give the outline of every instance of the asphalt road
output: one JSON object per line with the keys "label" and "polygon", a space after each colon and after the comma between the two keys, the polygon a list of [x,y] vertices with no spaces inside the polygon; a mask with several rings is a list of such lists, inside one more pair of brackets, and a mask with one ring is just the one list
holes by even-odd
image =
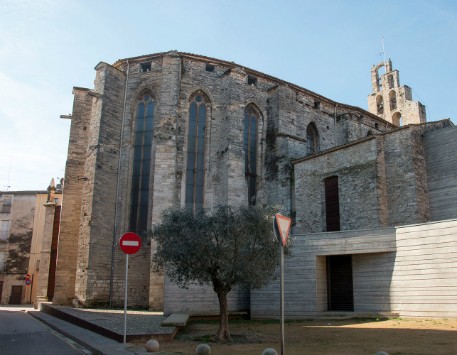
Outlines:
{"label": "asphalt road", "polygon": [[10,311],[0,310],[0,355],[57,355],[72,355],[91,354],[46,326],[23,311]]}

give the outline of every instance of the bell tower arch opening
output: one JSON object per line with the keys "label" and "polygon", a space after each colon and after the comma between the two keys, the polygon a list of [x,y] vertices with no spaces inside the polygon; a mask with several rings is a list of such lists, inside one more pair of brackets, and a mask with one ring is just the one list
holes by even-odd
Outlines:
{"label": "bell tower arch opening", "polygon": [[403,125],[401,113],[397,111],[392,116],[392,123],[397,126],[399,126],[399,127]]}

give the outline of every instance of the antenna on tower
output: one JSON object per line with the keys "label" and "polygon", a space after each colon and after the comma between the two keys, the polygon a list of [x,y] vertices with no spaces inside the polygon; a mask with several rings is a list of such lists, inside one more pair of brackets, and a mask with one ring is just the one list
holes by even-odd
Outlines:
{"label": "antenna on tower", "polygon": [[384,65],[385,74],[386,72],[387,74],[387,70],[385,56],[385,50],[384,43],[384,39],[383,35],[381,39],[382,43],[382,53],[381,51],[382,57],[382,61]]}

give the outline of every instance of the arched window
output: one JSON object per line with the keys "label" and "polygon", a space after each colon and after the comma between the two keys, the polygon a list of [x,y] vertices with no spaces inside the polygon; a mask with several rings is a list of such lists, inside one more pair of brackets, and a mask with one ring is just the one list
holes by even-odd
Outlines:
{"label": "arched window", "polygon": [[307,155],[311,155],[317,152],[318,150],[318,132],[316,127],[314,123],[310,123],[307,127],[306,133],[307,151]]}
{"label": "arched window", "polygon": [[371,130],[372,129],[368,130],[367,135],[368,136],[372,136],[373,134]]}
{"label": "arched window", "polygon": [[185,206],[195,211],[195,210],[203,207],[204,199],[204,195],[205,171],[204,167],[205,163],[205,132],[207,113],[207,104],[202,94],[195,95],[190,104],[189,111],[188,137],[187,148],[186,188],[185,201]]}
{"label": "arched window", "polygon": [[245,108],[244,127],[244,133],[243,146],[245,157],[245,176],[248,188],[248,205],[256,205],[257,187],[257,133],[260,116],[254,106],[251,105]]}
{"label": "arched window", "polygon": [[142,234],[147,231],[147,226],[149,206],[149,185],[151,161],[153,132],[154,120],[154,103],[150,94],[144,94],[139,100],[137,104],[136,117],[134,125],[133,164],[131,201],[130,222],[130,230]]}

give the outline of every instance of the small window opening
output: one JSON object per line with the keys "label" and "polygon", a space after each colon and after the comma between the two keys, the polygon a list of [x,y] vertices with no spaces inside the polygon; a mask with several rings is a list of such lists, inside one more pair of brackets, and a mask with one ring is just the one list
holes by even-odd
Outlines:
{"label": "small window opening", "polygon": [[13,196],[4,196],[3,204],[2,206],[1,213],[11,213],[12,197]]}
{"label": "small window opening", "polygon": [[211,72],[213,72],[215,68],[215,66],[211,64],[207,63],[206,64],[206,71]]}
{"label": "small window opening", "polygon": [[141,68],[141,72],[147,72],[151,71],[151,62],[146,62],[148,63],[142,63],[140,64]]}
{"label": "small window opening", "polygon": [[248,75],[248,85],[252,85],[256,86],[257,84],[257,78],[252,76]]}
{"label": "small window opening", "polygon": [[314,101],[314,108],[316,109],[320,109],[320,101]]}
{"label": "small window opening", "polygon": [[379,129],[379,124],[377,123],[375,123],[375,128],[378,129]]}

